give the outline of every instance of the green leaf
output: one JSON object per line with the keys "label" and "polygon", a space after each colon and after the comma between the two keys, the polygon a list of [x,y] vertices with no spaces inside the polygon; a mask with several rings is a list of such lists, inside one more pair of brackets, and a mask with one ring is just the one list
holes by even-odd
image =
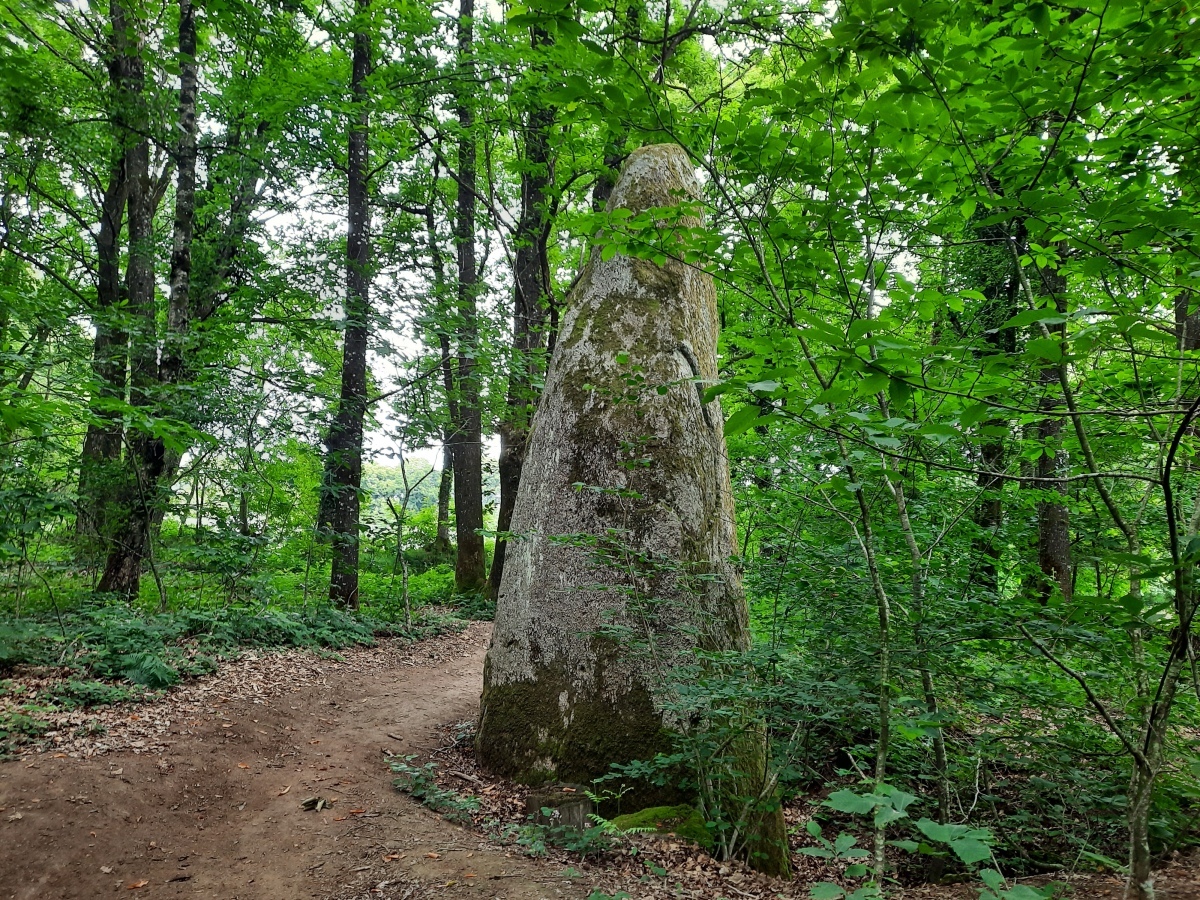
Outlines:
{"label": "green leaf", "polygon": [[915,795],[908,793],[898,789],[892,789],[887,794],[893,807],[900,811],[905,812],[909,806],[921,799]]}
{"label": "green leaf", "polygon": [[834,848],[839,853],[843,853],[856,845],[857,841],[857,837],[853,834],[843,833],[838,836],[834,842]]}
{"label": "green leaf", "polygon": [[994,869],[987,868],[980,871],[979,875],[982,881],[991,889],[997,893],[1006,888],[1006,882],[1000,872]]}
{"label": "green leaf", "polygon": [[848,789],[843,789],[831,794],[822,804],[840,812],[858,815],[864,815],[870,813],[877,804],[877,799],[870,795],[860,795]]}
{"label": "green leaf", "polygon": [[875,811],[874,821],[875,827],[881,827],[903,818],[907,818],[907,813],[901,810],[895,809],[890,806],[881,806]]}
{"label": "green leaf", "polygon": [[824,882],[819,882],[811,886],[810,891],[810,897],[814,900],[840,900],[846,896],[845,892],[842,888],[835,884]]}
{"label": "green leaf", "polygon": [[949,826],[943,825],[927,818],[922,818],[915,823],[918,829],[927,837],[931,840],[942,843],[947,843],[954,839],[954,834]]}
{"label": "green leaf", "polygon": [[964,863],[970,864],[979,862],[991,858],[991,850],[988,845],[974,838],[963,838],[949,842],[949,846]]}
{"label": "green leaf", "polygon": [[727,420],[725,426],[725,433],[727,437],[738,435],[750,428],[760,416],[761,410],[757,405],[746,405],[732,413]]}
{"label": "green leaf", "polygon": [[1011,328],[1023,327],[1034,323],[1057,324],[1065,323],[1067,319],[1056,311],[1043,309],[1036,309],[1022,311],[1002,324],[997,330],[1003,330]]}
{"label": "green leaf", "polygon": [[1041,359],[1053,362],[1059,362],[1062,358],[1062,346],[1059,341],[1052,338],[1037,338],[1029,341],[1026,345],[1026,351]]}

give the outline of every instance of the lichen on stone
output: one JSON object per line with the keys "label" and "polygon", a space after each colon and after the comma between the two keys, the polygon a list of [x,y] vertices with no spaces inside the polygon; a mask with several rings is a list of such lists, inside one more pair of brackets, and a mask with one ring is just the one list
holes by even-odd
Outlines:
{"label": "lichen on stone", "polygon": [[[485,673],[477,746],[482,764],[501,774],[532,784],[559,781],[588,782],[608,772],[611,764],[651,758],[671,748],[671,734],[687,726],[671,717],[670,672],[697,650],[740,650],[748,647],[747,610],[738,572],[731,560],[737,549],[732,494],[719,403],[705,401],[696,381],[716,381],[717,309],[712,276],[671,256],[661,262],[593,252],[570,295],[542,396],[535,412],[510,530],[517,536],[508,546]],[[699,197],[699,182],[682,148],[658,144],[632,153],[613,192],[608,210],[628,209],[632,214],[690,203],[677,222],[687,228],[701,225],[691,206]]]}

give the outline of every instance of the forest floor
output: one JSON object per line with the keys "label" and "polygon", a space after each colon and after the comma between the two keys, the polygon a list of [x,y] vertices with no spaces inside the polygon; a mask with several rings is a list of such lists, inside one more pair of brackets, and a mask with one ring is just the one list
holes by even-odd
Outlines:
{"label": "forest floor", "polygon": [[[798,879],[787,883],[761,878],[738,866],[720,865],[684,843],[662,838],[642,839],[638,856],[610,852],[587,862],[561,852],[540,859],[446,820],[393,788],[387,753],[440,760],[440,773],[483,797],[485,806],[519,824],[525,807],[514,786],[489,781],[474,768],[469,751],[452,745],[453,725],[471,722],[477,707],[489,625],[478,624],[413,645],[393,640],[332,655],[307,652],[249,653],[223,664],[217,673],[181,685],[159,699],[73,714],[53,723],[40,746],[0,765],[0,898],[82,900],[108,894],[150,898],[205,897],[223,900],[327,900],[452,898],[495,900],[584,900],[594,891],[642,898],[690,897],[699,900],[808,897],[807,883],[837,877],[818,860],[797,855]],[[1200,899],[1200,860],[1176,860],[1160,876],[1161,900]],[[1067,878],[1072,898],[1116,898],[1121,894],[1117,878],[1093,875]],[[902,896],[945,899],[977,896],[967,886],[910,888]],[[301,808],[310,797],[326,801],[318,811]],[[32,672],[17,676],[34,680],[54,674]]]}

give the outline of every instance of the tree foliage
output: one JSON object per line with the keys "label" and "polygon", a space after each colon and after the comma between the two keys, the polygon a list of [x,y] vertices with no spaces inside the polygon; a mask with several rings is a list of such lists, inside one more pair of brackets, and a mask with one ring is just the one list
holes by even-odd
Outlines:
{"label": "tree foliage", "polygon": [[[406,494],[371,458],[489,443],[504,436],[497,497],[472,458],[454,467],[467,565],[458,587],[479,588],[492,528],[519,478],[520,452],[571,284],[589,252],[680,257],[716,277],[722,316],[722,375],[702,388],[724,404],[757,644],[745,664],[762,678],[711,682],[706,689],[754,693],[777,738],[780,779],[797,794],[839,778],[884,810],[882,785],[920,796],[927,822],[990,829],[998,859],[1023,868],[1125,854],[1141,898],[1155,855],[1195,841],[1196,757],[1182,727],[1197,718],[1197,623],[1200,283],[1197,201],[1198,33],[1188,6],[1165,0],[1074,3],[536,0],[500,9],[443,4],[182,1],[160,22],[142,0],[70,4],[25,0],[0,9],[0,555],[10,616],[43,615],[111,588],[122,603],[174,610],[221,599],[290,605],[327,594],[331,550],[316,527],[337,431],[344,347],[356,339],[366,368],[352,399],[365,425],[366,473],[339,532],[359,548],[357,595],[367,610],[400,610],[397,559],[408,559],[422,597],[451,594],[431,475],[412,497],[399,533],[385,500]],[[670,209],[623,219],[604,212],[614,172],[631,148],[651,141],[682,144],[703,176],[708,226],[683,233]],[[348,176],[354,171],[370,256],[352,255],[351,274],[370,280],[369,304],[346,302]],[[898,862],[888,839],[922,841],[906,820],[873,815],[869,870],[879,878]],[[370,121],[369,161],[349,159],[352,134]],[[368,39],[370,65],[354,69],[355,34]],[[692,760],[713,758],[697,734]]]}

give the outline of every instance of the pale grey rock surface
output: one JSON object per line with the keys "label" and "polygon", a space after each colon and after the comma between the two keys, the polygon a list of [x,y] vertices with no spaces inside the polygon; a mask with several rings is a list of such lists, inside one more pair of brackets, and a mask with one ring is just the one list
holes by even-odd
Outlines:
{"label": "pale grey rock surface", "polygon": [[[529,782],[592,779],[614,762],[645,757],[666,746],[665,731],[676,727],[664,710],[666,673],[694,649],[742,649],[747,643],[747,613],[738,573],[729,559],[737,551],[733,504],[719,402],[703,403],[701,384],[716,381],[718,317],[712,276],[673,257],[662,264],[621,254],[605,260],[595,251],[571,294],[532,429],[517,499],[486,669],[478,743],[482,761],[496,771]],[[681,147],[655,144],[632,153],[610,198],[609,210],[674,206],[700,196],[696,174]],[[675,221],[685,229],[702,224],[693,210]],[[658,222],[670,248],[673,216]]]}

